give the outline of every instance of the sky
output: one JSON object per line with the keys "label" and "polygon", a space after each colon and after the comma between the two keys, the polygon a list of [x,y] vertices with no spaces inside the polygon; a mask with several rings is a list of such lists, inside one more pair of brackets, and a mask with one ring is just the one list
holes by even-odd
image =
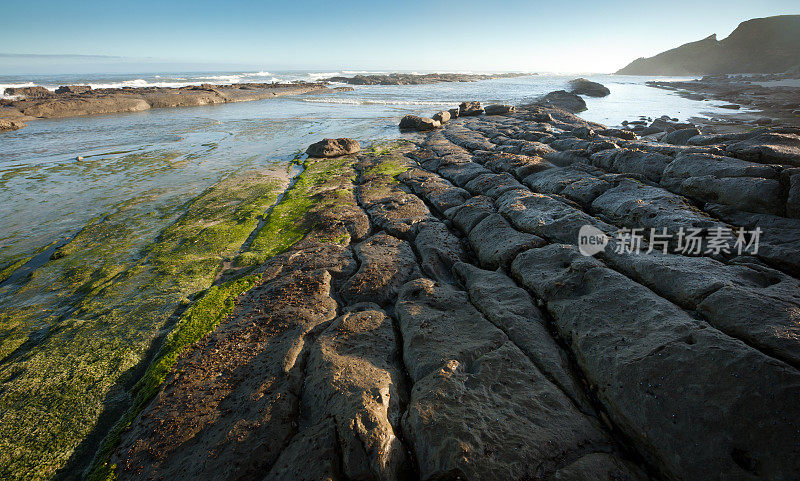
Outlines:
{"label": "sky", "polygon": [[613,72],[639,57],[648,56],[715,33],[722,40],[742,21],[752,18],[783,14],[800,14],[798,0],[752,0],[647,2],[576,0],[566,2],[530,0],[449,0],[351,1],[287,0],[279,1],[229,0],[43,1],[4,1],[0,13],[0,74],[251,69],[393,70],[577,72]]}

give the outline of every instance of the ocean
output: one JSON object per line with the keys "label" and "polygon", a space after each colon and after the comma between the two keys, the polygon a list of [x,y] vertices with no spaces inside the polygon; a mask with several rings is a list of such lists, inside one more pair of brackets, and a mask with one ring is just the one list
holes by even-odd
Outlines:
{"label": "ocean", "polygon": [[[429,115],[468,100],[492,103],[523,104],[551,91],[565,88],[574,75],[530,75],[515,78],[410,86],[355,86],[355,91],[300,95],[259,101],[186,108],[155,109],[144,112],[33,121],[24,129],[0,135],[0,266],[56,240],[66,238],[100,216],[116,212],[136,199],[137,208],[156,212],[182,204],[231,173],[241,169],[283,169],[310,144],[325,137],[353,137],[365,144],[404,136],[396,129],[401,116],[408,114]],[[588,110],[580,114],[585,119],[613,126],[644,116],[655,118],[664,114],[681,119],[725,113],[716,102],[688,100],[671,92],[645,86],[650,77],[583,75],[609,87],[612,94],[604,98],[586,98]],[[355,71],[327,72],[320,71],[151,73],[144,74],[0,76],[0,87],[40,85],[53,89],[65,84],[89,84],[96,88],[107,87],[179,86],[218,83],[313,81],[336,75],[356,75]]]}

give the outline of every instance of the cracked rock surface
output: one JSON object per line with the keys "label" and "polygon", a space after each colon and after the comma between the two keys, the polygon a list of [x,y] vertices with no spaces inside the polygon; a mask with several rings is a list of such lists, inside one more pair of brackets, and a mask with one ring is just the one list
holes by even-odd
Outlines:
{"label": "cracked rock surface", "polygon": [[[238,299],[232,316],[182,356],[157,395],[125,433],[113,457],[119,479],[340,480],[795,480],[800,469],[800,228],[797,197],[800,132],[791,129],[687,138],[683,146],[642,141],[626,133],[588,122],[553,106],[524,106],[503,115],[463,115],[410,143],[384,151],[361,152],[343,167],[349,208],[310,213],[314,226],[302,241],[260,267],[261,281]],[[714,228],[761,230],[759,252],[708,252],[648,251],[650,229],[670,234],[697,228],[701,247],[708,247]],[[578,252],[578,231],[588,224],[611,236],[622,229],[645,228],[641,253],[616,252],[616,239],[593,258]],[[333,225],[346,225],[355,235],[324,235]]]}

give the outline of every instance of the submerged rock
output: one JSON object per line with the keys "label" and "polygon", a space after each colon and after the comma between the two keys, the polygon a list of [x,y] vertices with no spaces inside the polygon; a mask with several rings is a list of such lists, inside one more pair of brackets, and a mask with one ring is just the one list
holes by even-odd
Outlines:
{"label": "submerged rock", "polygon": [[610,90],[606,87],[598,82],[594,82],[584,78],[578,78],[569,82],[570,92],[575,94],[591,96],[592,97],[603,97],[610,94]]}
{"label": "submerged rock", "polygon": [[310,157],[335,157],[352,154],[359,152],[361,148],[359,142],[353,139],[347,138],[341,138],[337,139],[325,139],[309,146],[306,152]]}

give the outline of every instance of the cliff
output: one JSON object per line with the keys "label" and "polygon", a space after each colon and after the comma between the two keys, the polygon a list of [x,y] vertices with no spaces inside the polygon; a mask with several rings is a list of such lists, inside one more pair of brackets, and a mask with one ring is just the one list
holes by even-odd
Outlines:
{"label": "cliff", "polygon": [[718,42],[715,34],[699,41],[688,43],[649,58],[639,58],[620,70],[615,74],[638,75],[685,75],[741,73],[766,73],[783,72],[800,64],[800,15],[785,15],[748,20],[742,23],[726,38]]}

